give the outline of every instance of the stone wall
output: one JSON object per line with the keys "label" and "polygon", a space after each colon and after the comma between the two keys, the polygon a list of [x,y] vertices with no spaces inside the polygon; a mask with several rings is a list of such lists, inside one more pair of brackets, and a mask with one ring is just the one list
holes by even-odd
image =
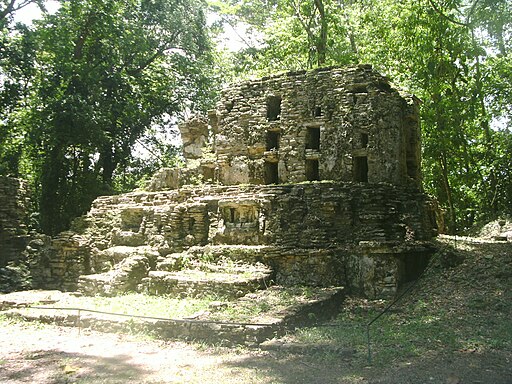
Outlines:
{"label": "stone wall", "polygon": [[185,187],[178,190],[154,192],[136,192],[115,196],[100,197],[93,204],[91,211],[74,226],[84,225],[93,245],[101,250],[115,245],[132,246],[150,245],[159,248],[162,253],[185,249],[195,245],[218,244],[267,245],[319,248],[348,243],[356,244],[362,241],[388,241],[400,242],[431,239],[435,222],[429,212],[429,199],[416,189],[383,184],[313,182],[296,185],[264,186],[219,186]]}
{"label": "stone wall", "polygon": [[[159,171],[148,185],[147,190],[96,199],[89,214],[75,221],[71,232],[66,232],[49,241],[33,241],[33,265],[40,279],[37,284],[51,288],[76,289],[78,281],[105,279],[107,285],[113,282],[105,275],[135,256],[144,259],[150,272],[173,260],[231,259],[263,263],[272,268],[278,284],[344,285],[363,295],[374,297],[393,294],[400,283],[413,276],[424,264],[429,251],[425,244],[435,233],[436,224],[430,200],[421,192],[420,133],[417,99],[404,95],[392,88],[388,80],[365,65],[342,68],[323,68],[308,72],[296,72],[244,82],[225,89],[215,109],[206,116],[196,116],[180,125],[186,167]],[[99,275],[84,280],[80,275]]]}
{"label": "stone wall", "polygon": [[26,183],[22,180],[8,177],[0,176],[0,268],[6,266],[9,262],[18,261],[27,243],[28,239],[27,227],[28,217],[27,209],[28,207],[28,195]]}
{"label": "stone wall", "polygon": [[[215,110],[210,112],[210,120],[196,118],[180,126],[184,139],[184,155],[192,159],[203,158],[203,174],[206,180],[211,179],[227,185],[292,183],[317,180],[376,182],[419,186],[421,182],[420,163],[420,133],[417,100],[411,96],[404,96],[390,86],[388,79],[373,71],[370,65],[341,68],[325,68],[307,72],[294,72],[237,84],[224,90]],[[212,132],[212,148],[206,148],[208,123]],[[205,162],[206,156],[214,159]]]}
{"label": "stone wall", "polygon": [[[422,262],[423,252],[418,252],[416,261],[411,250],[420,242],[431,239],[433,226],[427,198],[416,189],[382,184],[312,182],[295,185],[265,186],[221,186],[185,187],[178,190],[154,192],[135,192],[123,195],[97,198],[89,214],[74,223],[73,232],[66,232],[54,239],[45,264],[37,275],[47,277],[38,285],[54,288],[74,289],[80,275],[108,271],[117,261],[113,255],[114,247],[127,247],[136,252],[147,246],[163,257],[178,252],[189,252],[191,258],[213,252],[214,258],[229,257],[235,259],[262,262],[273,267],[278,282],[283,284],[346,285],[366,294],[384,291],[391,286],[395,289],[405,277],[406,263]],[[396,244],[408,244],[409,248],[397,249]],[[385,245],[386,251],[374,250]]]}

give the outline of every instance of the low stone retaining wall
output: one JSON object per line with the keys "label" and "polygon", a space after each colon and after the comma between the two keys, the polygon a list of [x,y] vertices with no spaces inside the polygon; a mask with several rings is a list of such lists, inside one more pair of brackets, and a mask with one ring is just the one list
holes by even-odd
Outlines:
{"label": "low stone retaining wall", "polygon": [[[333,288],[324,291],[318,298],[302,304],[293,306],[272,316],[273,321],[257,323],[243,323],[209,320],[168,319],[105,313],[96,311],[73,308],[64,309],[56,307],[59,303],[53,300],[43,307],[36,305],[37,301],[44,301],[44,297],[65,295],[55,291],[48,291],[52,295],[46,295],[42,292],[34,292],[34,300],[30,299],[31,293],[26,293],[22,298],[6,295],[0,297],[0,313],[12,318],[22,319],[26,321],[35,321],[63,326],[78,327],[82,329],[91,329],[102,332],[137,333],[150,334],[162,339],[175,339],[198,340],[214,343],[221,343],[225,345],[257,345],[276,336],[281,336],[298,326],[314,325],[335,315],[341,308],[346,292],[341,288]],[[51,302],[55,307],[50,309]]]}

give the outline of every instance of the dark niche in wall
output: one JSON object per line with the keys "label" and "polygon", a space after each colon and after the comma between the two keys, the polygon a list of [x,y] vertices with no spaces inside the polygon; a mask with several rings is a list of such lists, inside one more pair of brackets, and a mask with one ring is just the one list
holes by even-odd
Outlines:
{"label": "dark niche in wall", "polygon": [[317,159],[309,159],[307,160],[306,161],[306,179],[309,181],[316,181],[320,180],[319,173],[319,163]]}
{"label": "dark niche in wall", "polygon": [[360,138],[361,148],[367,148],[369,141],[369,137],[368,133],[361,133]]}
{"label": "dark niche in wall", "polygon": [[368,182],[368,161],[367,156],[358,156],[353,158],[353,171],[354,181],[359,182]]}
{"label": "dark niche in wall", "polygon": [[281,97],[277,96],[269,96],[267,99],[267,120],[270,121],[276,121],[280,119],[281,111]]}
{"label": "dark niche in wall", "polygon": [[278,184],[279,182],[278,169],[278,163],[272,162],[265,162],[264,169],[264,180],[265,184]]}
{"label": "dark niche in wall", "polygon": [[307,128],[306,137],[306,149],[320,150],[320,129],[317,127],[309,127]]}
{"label": "dark niche in wall", "polygon": [[279,145],[280,133],[276,131],[267,131],[266,134],[266,150],[268,151],[273,150],[277,150],[279,149]]}

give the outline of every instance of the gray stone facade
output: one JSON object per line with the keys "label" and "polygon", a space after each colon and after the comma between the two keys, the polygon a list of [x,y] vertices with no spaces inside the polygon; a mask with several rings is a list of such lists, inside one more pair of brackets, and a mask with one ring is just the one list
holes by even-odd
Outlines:
{"label": "gray stone facade", "polygon": [[387,79],[365,66],[292,73],[237,84],[223,91],[216,108],[206,116],[198,116],[180,125],[187,164],[184,168],[163,170],[157,173],[146,189],[122,195],[98,198],[87,215],[76,221],[72,230],[54,239],[45,249],[46,261],[38,265],[40,276],[47,276],[39,285],[49,288],[75,289],[87,280],[87,291],[94,291],[96,280],[105,292],[111,291],[115,273],[123,284],[132,271],[125,268],[125,264],[144,265],[144,275],[126,285],[134,290],[147,291],[157,283],[150,278],[158,275],[158,282],[184,280],[178,274],[193,265],[226,265],[226,260],[236,263],[260,263],[270,268],[273,282],[283,285],[346,286],[356,293],[370,297],[392,296],[400,284],[418,274],[424,266],[430,251],[428,242],[435,233],[435,222],[430,202],[421,190],[419,121],[416,99],[402,95],[391,87]]}
{"label": "gray stone facade", "polygon": [[[373,71],[369,65],[348,68],[320,69],[315,71],[291,73],[243,83],[224,90],[216,109],[210,113],[209,119],[196,118],[180,126],[184,143],[184,156],[189,159],[201,159],[203,177],[225,185],[253,184],[296,183],[307,181],[326,180],[341,182],[383,182],[399,185],[421,185],[420,162],[420,132],[417,101],[413,96],[404,97],[391,87],[387,79]],[[211,146],[207,148],[208,138],[208,124],[211,132]]]}

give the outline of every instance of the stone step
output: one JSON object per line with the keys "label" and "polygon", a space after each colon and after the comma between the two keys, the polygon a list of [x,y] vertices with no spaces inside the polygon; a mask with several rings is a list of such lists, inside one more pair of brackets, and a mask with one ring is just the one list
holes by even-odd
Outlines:
{"label": "stone step", "polygon": [[[212,302],[208,312],[193,318],[182,317],[177,319],[155,318],[144,316],[144,313],[136,315],[101,312],[85,308],[78,309],[75,301],[67,299],[72,294],[55,291],[24,291],[22,298],[12,294],[0,296],[0,314],[10,318],[97,330],[103,332],[150,333],[160,338],[171,339],[199,340],[226,345],[244,344],[253,346],[275,337],[284,336],[299,327],[316,325],[336,315],[342,308],[345,292],[342,287],[320,288],[310,287],[306,288],[273,286],[267,290],[251,293],[232,302]],[[257,305],[262,310],[256,313],[253,309],[245,310],[244,306],[253,307]],[[143,301],[139,307],[144,308]],[[223,308],[228,310],[221,313]]]}
{"label": "stone step", "polygon": [[167,294],[176,297],[212,297],[233,298],[240,297],[246,294],[269,286],[271,282],[272,271],[264,266],[243,269],[240,266],[229,271],[219,266],[211,265],[207,265],[200,269],[190,269],[179,271],[170,272],[166,271],[150,271],[147,277],[143,279],[137,290],[145,293],[158,295]]}
{"label": "stone step", "polygon": [[79,276],[78,283],[78,291],[85,295],[94,295],[111,296],[125,292],[136,290],[137,286],[143,278],[147,276],[150,268],[150,262],[147,256],[135,254],[126,258],[114,266],[112,270],[102,273]]}

